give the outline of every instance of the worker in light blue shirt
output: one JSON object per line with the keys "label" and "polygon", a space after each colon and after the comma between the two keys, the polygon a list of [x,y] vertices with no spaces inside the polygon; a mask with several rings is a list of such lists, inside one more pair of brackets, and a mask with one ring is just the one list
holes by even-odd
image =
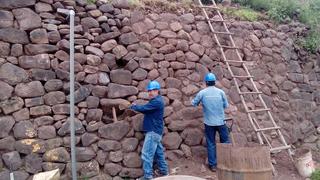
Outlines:
{"label": "worker in light blue shirt", "polygon": [[224,91],[216,87],[215,86],[216,78],[213,73],[209,73],[205,76],[205,80],[207,87],[199,92],[196,96],[192,101],[192,106],[197,106],[201,103],[203,107],[204,118],[205,132],[206,140],[207,144],[208,158],[209,167],[212,171],[216,171],[217,162],[216,159],[216,145],[215,140],[216,132],[218,132],[220,137],[220,143],[230,143],[228,129],[224,121],[225,118],[224,109],[228,107],[228,102]]}

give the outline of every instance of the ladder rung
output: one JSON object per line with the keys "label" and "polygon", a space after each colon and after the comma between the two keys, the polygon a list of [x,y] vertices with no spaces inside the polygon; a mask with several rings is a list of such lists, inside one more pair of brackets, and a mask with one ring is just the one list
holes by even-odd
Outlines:
{"label": "ladder rung", "polygon": [[239,92],[240,95],[249,94],[264,94],[261,92]]}
{"label": "ladder rung", "polygon": [[253,78],[253,76],[242,76],[234,75],[231,77],[236,78]]}
{"label": "ladder rung", "polygon": [[220,10],[220,8],[216,6],[215,6],[201,5],[203,6],[198,6],[196,7],[203,8],[208,8],[213,9]]}
{"label": "ladder rung", "polygon": [[270,149],[270,152],[280,151],[281,150],[289,149],[292,147],[289,145],[285,146],[284,146],[273,148]]}
{"label": "ladder rung", "polygon": [[281,127],[267,127],[269,128],[263,128],[255,130],[258,132],[264,131],[273,130],[281,129]]}
{"label": "ladder rung", "polygon": [[[234,35],[234,33],[228,32],[224,32],[214,31],[211,33],[218,34],[230,35]],[[221,47],[223,47],[222,45]]]}
{"label": "ladder rung", "polygon": [[214,22],[230,22],[222,19],[214,19],[210,18],[209,21]]}
{"label": "ladder rung", "polygon": [[245,63],[246,61],[232,60],[225,60],[226,62],[233,63]]}
{"label": "ladder rung", "polygon": [[252,110],[248,110],[247,113],[253,113],[257,112],[270,111],[270,109],[268,108],[266,109],[258,109]]}
{"label": "ladder rung", "polygon": [[219,47],[225,48],[228,49],[241,49],[239,47],[233,46],[228,46],[220,45]]}

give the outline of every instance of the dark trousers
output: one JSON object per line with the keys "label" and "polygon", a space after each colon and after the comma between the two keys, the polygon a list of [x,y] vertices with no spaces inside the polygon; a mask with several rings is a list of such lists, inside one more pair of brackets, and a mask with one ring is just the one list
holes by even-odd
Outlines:
{"label": "dark trousers", "polygon": [[205,124],[205,133],[207,145],[208,159],[209,166],[217,166],[216,155],[216,144],[215,140],[216,132],[218,132],[220,137],[220,143],[230,143],[229,137],[229,133],[228,128],[226,125],[218,126],[209,126]]}

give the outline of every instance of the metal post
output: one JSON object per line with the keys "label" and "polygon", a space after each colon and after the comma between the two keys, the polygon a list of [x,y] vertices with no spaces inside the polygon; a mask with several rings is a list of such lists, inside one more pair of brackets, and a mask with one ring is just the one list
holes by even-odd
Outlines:
{"label": "metal post", "polygon": [[70,17],[70,40],[69,38],[70,44],[70,124],[71,144],[71,151],[72,171],[72,180],[77,180],[76,160],[75,147],[75,134],[74,119],[75,117],[74,112],[74,20],[75,12],[72,10],[69,11]]}
{"label": "metal post", "polygon": [[58,11],[59,13],[68,14],[70,18],[70,36],[69,40],[70,44],[70,55],[69,53],[70,59],[70,127],[71,145],[70,143],[71,149],[71,155],[72,175],[72,180],[77,180],[76,158],[75,147],[75,130],[74,121],[75,117],[74,112],[74,20],[75,12],[72,10],[60,9],[59,7]]}

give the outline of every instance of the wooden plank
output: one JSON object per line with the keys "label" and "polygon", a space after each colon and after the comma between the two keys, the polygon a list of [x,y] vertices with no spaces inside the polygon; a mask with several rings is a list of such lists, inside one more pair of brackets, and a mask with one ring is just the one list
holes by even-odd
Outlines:
{"label": "wooden plank", "polygon": [[270,109],[268,108],[264,109],[260,109],[250,110],[246,111],[249,113],[253,113],[266,111],[270,111]]}
{"label": "wooden plank", "polygon": [[224,32],[214,31],[211,33],[218,34],[230,35],[234,35],[234,33],[228,32]]}
{"label": "wooden plank", "polygon": [[281,129],[281,127],[269,127],[267,128],[263,128],[255,130],[258,132],[259,131],[263,131],[274,130]]}
{"label": "wooden plank", "polygon": [[262,94],[262,92],[239,92],[240,95],[255,94]]}
{"label": "wooden plank", "polygon": [[118,121],[116,113],[116,111],[115,107],[112,107],[113,119],[114,122],[117,122]]}
{"label": "wooden plank", "polygon": [[199,6],[197,6],[195,7],[204,8],[217,10],[220,10],[220,8],[216,6],[215,6],[201,5]]}
{"label": "wooden plank", "polygon": [[227,49],[241,49],[239,47],[233,46],[228,46],[220,45],[220,47]]}

